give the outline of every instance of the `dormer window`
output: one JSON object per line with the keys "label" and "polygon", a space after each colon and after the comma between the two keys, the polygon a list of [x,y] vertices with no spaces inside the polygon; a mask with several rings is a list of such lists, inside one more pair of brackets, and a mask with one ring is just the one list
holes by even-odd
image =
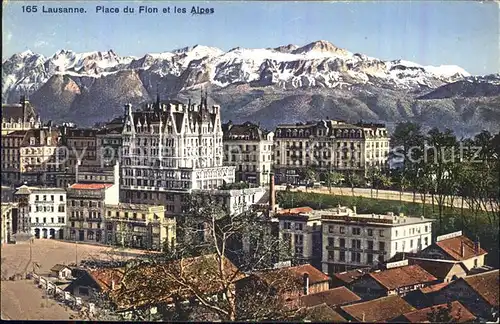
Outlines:
{"label": "dormer window", "polygon": [[30,137],[30,145],[33,145],[31,146],[35,145],[35,137]]}
{"label": "dormer window", "polygon": [[47,146],[51,146],[51,138],[49,138],[51,137],[47,138]]}

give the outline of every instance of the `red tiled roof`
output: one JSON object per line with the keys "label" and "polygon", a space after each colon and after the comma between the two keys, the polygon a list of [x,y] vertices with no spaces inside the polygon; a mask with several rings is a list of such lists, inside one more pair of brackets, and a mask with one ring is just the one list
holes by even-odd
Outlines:
{"label": "red tiled roof", "polygon": [[306,272],[309,276],[309,282],[310,284],[314,284],[323,282],[331,280],[330,279],[330,277],[309,264],[303,264],[305,265],[301,265],[288,268],[288,269],[292,271],[298,276],[300,276],[300,278],[303,278],[303,276]]}
{"label": "red tiled roof", "polygon": [[106,189],[112,186],[114,184],[100,183],[78,183],[71,185],[70,189],[86,189],[91,190]]}
{"label": "red tiled roof", "polygon": [[301,301],[304,306],[309,307],[319,305],[324,303],[332,307],[339,306],[355,302],[361,300],[361,298],[346,287],[338,287],[333,289],[332,289],[321,292],[316,293],[307,295],[301,297]]}
{"label": "red tiled roof", "polygon": [[312,208],[308,207],[298,207],[296,208],[284,209],[277,211],[278,216],[279,215],[290,214],[309,213],[314,211]]}
{"label": "red tiled roof", "polygon": [[[476,256],[487,254],[487,252],[480,247],[478,253],[476,253],[475,248],[475,243],[467,237],[462,235],[462,236],[455,237],[444,240],[434,243],[439,247],[447,254],[455,260],[460,261],[469,259]],[[464,254],[462,257],[462,243],[464,247]]]}
{"label": "red tiled roof", "polygon": [[[122,270],[118,268],[101,268],[103,269],[90,270],[89,273],[100,287],[104,291],[106,291],[117,289],[123,278],[124,274]],[[113,289],[113,280],[115,283],[115,288]]]}
{"label": "red tiled roof", "polygon": [[425,294],[429,293],[436,292],[447,286],[448,286],[449,282],[443,282],[445,283],[440,283],[426,287],[420,289],[421,292]]}
{"label": "red tiled roof", "polygon": [[303,319],[315,322],[343,323],[347,320],[338,313],[327,305],[323,303],[323,304],[318,305],[311,307],[307,310],[307,316]]}
{"label": "red tiled roof", "polygon": [[438,279],[426,271],[418,265],[408,265],[410,266],[405,266],[386,270],[378,272],[369,273],[368,275],[374,279],[380,284],[388,290],[392,290],[397,288],[435,281]]}
{"label": "red tiled roof", "polygon": [[497,269],[492,271],[470,276],[462,278],[468,285],[486,301],[491,305],[498,308],[499,302],[499,270]]}
{"label": "red tiled roof", "polygon": [[342,310],[358,321],[369,322],[373,322],[388,321],[401,315],[415,310],[415,308],[413,307],[400,297],[396,295],[384,297],[368,301],[347,306],[341,306]]}
{"label": "red tiled roof", "polygon": [[365,269],[359,269],[351,270],[346,272],[338,273],[333,274],[334,277],[339,280],[347,284],[352,282],[356,280],[365,274],[370,272],[371,271],[370,267]]}
{"label": "red tiled roof", "polygon": [[[425,308],[415,311],[404,314],[403,317],[407,319],[411,323],[420,323],[429,322],[428,315],[436,311],[440,308],[446,308],[448,304],[443,304]],[[458,301],[453,301],[451,304],[451,310],[450,314],[452,317],[454,323],[466,322],[475,320],[477,318],[471,312]]]}

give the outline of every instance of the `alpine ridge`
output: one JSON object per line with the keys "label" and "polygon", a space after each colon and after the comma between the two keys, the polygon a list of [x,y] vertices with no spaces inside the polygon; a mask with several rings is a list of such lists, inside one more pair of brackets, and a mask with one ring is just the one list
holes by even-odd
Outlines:
{"label": "alpine ridge", "polygon": [[[237,47],[226,52],[218,48],[200,45],[191,46],[169,52],[149,53],[141,57],[121,56],[112,50],[78,53],[63,49],[48,57],[28,51],[16,54],[2,62],[2,102],[16,102],[21,94],[29,94],[43,117],[57,121],[67,119],[86,125],[105,120],[122,113],[122,105],[128,102],[137,105],[155,97],[158,88],[163,99],[196,99],[200,86],[209,89],[210,98],[222,106],[223,119],[237,121],[248,119],[259,121],[265,126],[272,127],[278,122],[292,122],[328,116],[340,119],[391,122],[403,120],[417,120],[428,126],[445,126],[468,133],[479,127],[496,129],[500,117],[498,99],[500,95],[498,75],[483,77],[472,76],[460,67],[451,65],[425,66],[400,59],[385,61],[338,47],[327,41],[321,40],[301,46],[291,44],[268,49],[252,49]],[[483,90],[473,93],[477,83]],[[280,119],[286,110],[286,120]]]}

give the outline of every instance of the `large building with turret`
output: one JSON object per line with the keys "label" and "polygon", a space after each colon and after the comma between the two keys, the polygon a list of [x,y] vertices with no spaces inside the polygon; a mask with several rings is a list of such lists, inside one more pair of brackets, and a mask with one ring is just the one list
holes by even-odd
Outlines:
{"label": "large building with turret", "polygon": [[206,97],[202,99],[200,104],[186,104],[176,101],[162,101],[158,98],[155,103],[147,104],[141,111],[133,111],[131,104],[126,106],[122,134],[121,167],[121,201],[135,203],[160,203],[166,206],[166,213],[172,215],[181,214],[188,209],[189,195],[193,190],[217,189],[225,184],[234,183],[235,167],[223,165],[223,136],[219,106],[208,106]]}

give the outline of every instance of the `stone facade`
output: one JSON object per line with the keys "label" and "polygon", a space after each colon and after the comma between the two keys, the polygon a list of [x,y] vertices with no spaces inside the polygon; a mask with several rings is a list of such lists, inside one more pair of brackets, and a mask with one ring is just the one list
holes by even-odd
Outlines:
{"label": "stone facade", "polygon": [[360,123],[352,125],[342,121],[328,120],[322,120],[318,122],[299,123],[292,125],[279,125],[276,130],[274,141],[275,146],[274,153],[275,160],[274,165],[279,183],[287,183],[298,184],[305,178],[304,171],[308,168],[315,169],[319,174],[320,180],[325,178],[326,173],[333,171],[344,173],[353,172],[365,177],[368,167],[382,168],[386,166],[389,150],[389,138],[384,124],[366,124]]}

